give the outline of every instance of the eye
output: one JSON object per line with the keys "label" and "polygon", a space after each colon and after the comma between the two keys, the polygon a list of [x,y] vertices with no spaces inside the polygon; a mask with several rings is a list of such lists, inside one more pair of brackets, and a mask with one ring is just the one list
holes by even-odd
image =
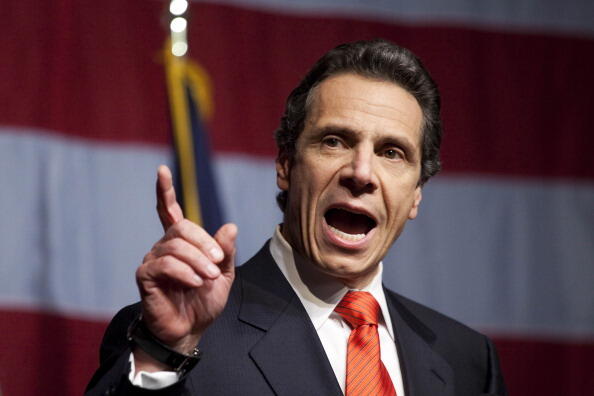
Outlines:
{"label": "eye", "polygon": [[341,145],[341,141],[336,137],[330,136],[329,137],[325,137],[322,141],[322,142],[325,146],[333,148],[338,147]]}
{"label": "eye", "polygon": [[400,151],[393,148],[388,148],[384,150],[382,154],[385,158],[392,159],[400,159],[404,157]]}

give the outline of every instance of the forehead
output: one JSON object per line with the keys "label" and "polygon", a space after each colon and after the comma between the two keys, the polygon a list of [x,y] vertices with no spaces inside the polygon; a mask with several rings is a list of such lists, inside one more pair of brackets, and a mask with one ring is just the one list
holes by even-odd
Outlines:
{"label": "forehead", "polygon": [[308,103],[308,108],[305,129],[313,127],[320,128],[330,126],[347,128],[357,132],[376,135],[392,135],[408,139],[415,147],[420,146],[421,137],[422,111],[416,99],[407,91],[395,83],[361,76],[356,74],[347,73],[330,77],[318,85],[311,93]]}

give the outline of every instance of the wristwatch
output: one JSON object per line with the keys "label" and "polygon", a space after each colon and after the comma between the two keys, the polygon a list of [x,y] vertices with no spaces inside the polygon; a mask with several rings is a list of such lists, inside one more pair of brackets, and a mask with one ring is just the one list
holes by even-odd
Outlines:
{"label": "wristwatch", "polygon": [[130,343],[137,346],[154,359],[174,369],[174,371],[183,376],[197,364],[201,357],[202,353],[196,346],[189,355],[183,354],[178,352],[164,344],[151,333],[142,319],[142,314],[139,314],[129,326],[127,334],[127,338]]}

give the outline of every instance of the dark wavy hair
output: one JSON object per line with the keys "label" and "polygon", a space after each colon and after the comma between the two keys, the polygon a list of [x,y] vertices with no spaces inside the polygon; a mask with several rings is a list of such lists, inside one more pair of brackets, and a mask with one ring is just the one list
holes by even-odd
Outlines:
{"label": "dark wavy hair", "polygon": [[[282,161],[288,160],[291,166],[294,159],[297,140],[304,127],[313,89],[330,76],[345,73],[351,73],[378,80],[393,82],[407,91],[415,97],[423,112],[421,173],[418,185],[423,185],[429,178],[439,172],[441,165],[439,156],[442,133],[440,114],[440,96],[437,86],[421,62],[411,51],[383,39],[360,41],[339,45],[322,56],[288,97],[279,128],[275,132],[275,138],[278,149],[278,159]],[[287,199],[287,191],[281,191],[277,196],[277,201],[281,210],[285,210]]]}

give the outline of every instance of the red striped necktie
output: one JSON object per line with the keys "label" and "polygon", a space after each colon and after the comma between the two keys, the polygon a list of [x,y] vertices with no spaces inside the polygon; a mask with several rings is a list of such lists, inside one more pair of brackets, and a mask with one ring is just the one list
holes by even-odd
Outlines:
{"label": "red striped necktie", "polygon": [[334,310],[351,326],[352,330],[348,342],[345,396],[374,395],[396,395],[395,389],[388,373],[381,359],[379,335],[377,326],[380,313],[379,305],[373,296],[368,292],[352,291],[346,294]]}

